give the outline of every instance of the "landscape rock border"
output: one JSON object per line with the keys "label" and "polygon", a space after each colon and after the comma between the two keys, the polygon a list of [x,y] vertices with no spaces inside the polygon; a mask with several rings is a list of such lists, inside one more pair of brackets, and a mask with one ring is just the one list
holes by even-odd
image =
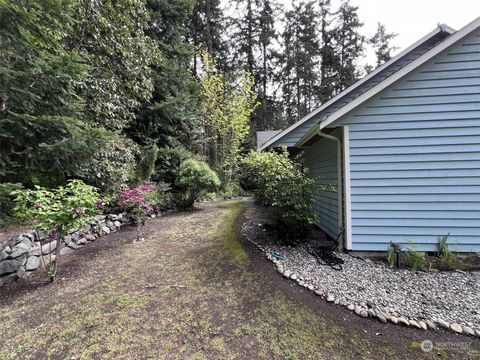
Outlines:
{"label": "landscape rock border", "polygon": [[[277,272],[286,278],[294,281],[300,286],[313,292],[328,302],[337,305],[344,306],[358,316],[365,318],[373,318],[383,323],[388,323],[415,328],[422,330],[437,330],[441,328],[459,334],[475,337],[480,337],[480,328],[475,329],[471,326],[462,325],[456,322],[448,322],[439,318],[429,318],[416,319],[408,317],[396,312],[392,313],[378,310],[370,306],[364,302],[356,303],[347,303],[338,299],[327,289],[321,288],[303,278],[301,274],[294,271],[291,267],[286,265],[286,259],[280,260],[271,254],[279,251],[278,247],[274,246],[271,248],[266,244],[260,244],[256,241],[255,236],[252,237],[246,229],[249,225],[253,228],[258,225],[250,222],[244,224],[242,231],[248,240],[254,244],[266,257],[270,261],[275,265]],[[371,260],[365,259],[358,259],[358,261],[371,262]],[[338,254],[342,256],[354,258],[347,254]],[[260,223],[257,227],[261,227]]]}
{"label": "landscape rock border", "polygon": [[[58,244],[57,240],[52,240],[44,233],[32,230],[21,234],[12,236],[7,242],[0,247],[0,286],[13,282],[21,278],[28,278],[35,271],[46,266],[51,261],[55,260],[54,253]],[[115,232],[123,226],[132,223],[126,213],[114,214],[96,215],[90,224],[80,229],[71,229],[65,237],[61,239],[63,247],[60,250],[60,256],[66,255],[70,254],[94,241],[99,237],[110,233]],[[149,217],[155,217],[162,214],[150,214]]]}

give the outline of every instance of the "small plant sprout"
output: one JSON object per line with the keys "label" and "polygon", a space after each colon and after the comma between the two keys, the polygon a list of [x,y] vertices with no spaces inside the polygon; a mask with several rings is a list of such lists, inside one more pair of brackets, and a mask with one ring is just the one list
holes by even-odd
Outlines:
{"label": "small plant sprout", "polygon": [[395,252],[392,241],[390,243],[387,249],[387,260],[391,268],[398,266],[397,258],[397,254]]}
{"label": "small plant sprout", "polygon": [[416,251],[417,245],[413,244],[413,242],[412,241],[408,241],[410,245],[406,250],[405,255],[405,260],[407,267],[408,267],[414,270],[423,269],[427,266],[427,262],[425,258],[425,253]]}
{"label": "small plant sprout", "polygon": [[439,239],[437,256],[440,258],[440,262],[445,266],[449,268],[452,268],[457,260],[457,257],[451,252],[448,243],[447,245],[448,238],[449,240],[450,233],[447,234],[442,236]]}

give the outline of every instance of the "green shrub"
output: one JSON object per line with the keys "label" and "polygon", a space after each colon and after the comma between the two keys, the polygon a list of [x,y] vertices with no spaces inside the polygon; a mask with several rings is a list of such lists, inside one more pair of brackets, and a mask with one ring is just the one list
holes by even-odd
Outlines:
{"label": "green shrub", "polygon": [[23,188],[22,184],[16,183],[0,183],[0,226],[4,226],[13,221],[13,216],[12,211],[15,205],[13,192]]}
{"label": "green shrub", "polygon": [[295,161],[289,158],[288,153],[285,149],[280,152],[269,151],[265,152],[251,151],[244,161],[244,176],[248,181],[243,180],[244,183],[249,182],[252,188],[256,199],[260,204],[276,208],[292,230],[302,236],[305,224],[313,224],[318,220],[313,208],[314,200],[314,196],[318,189],[314,180],[310,178],[303,172]]}
{"label": "green shrub", "polygon": [[221,196],[224,198],[230,198],[234,197],[245,196],[245,191],[243,190],[238,182],[231,181],[223,185],[223,186],[219,194]]}
{"label": "green shrub", "polygon": [[148,146],[144,147],[142,150],[141,158],[136,167],[135,172],[135,179],[134,179],[136,183],[142,183],[150,180],[155,169],[155,165],[159,149],[155,144]]}
{"label": "green shrub", "polygon": [[151,180],[158,182],[162,181],[169,184],[174,185],[182,162],[188,159],[193,158],[197,159],[193,153],[189,151],[185,148],[181,146],[177,146],[173,147],[164,147],[159,149],[157,156],[157,161],[154,173]]}
{"label": "green shrub", "polygon": [[220,180],[217,174],[211,169],[207,163],[199,161],[195,159],[187,159],[181,163],[175,183],[174,203],[180,209],[192,209],[196,200],[205,193],[217,190],[221,184]]}
{"label": "green shrub", "polygon": [[[14,214],[22,220],[34,220],[36,229],[46,232],[52,240],[60,239],[67,234],[68,230],[81,227],[91,222],[94,215],[99,213],[101,202],[96,188],[92,186],[87,185],[80,180],[72,180],[65,186],[61,186],[55,189],[48,189],[37,186],[33,189],[17,190],[14,192],[15,198]],[[57,270],[57,260],[50,262],[47,267],[47,271],[51,281],[55,278]],[[55,252],[56,260],[60,251],[62,242],[59,240]]]}

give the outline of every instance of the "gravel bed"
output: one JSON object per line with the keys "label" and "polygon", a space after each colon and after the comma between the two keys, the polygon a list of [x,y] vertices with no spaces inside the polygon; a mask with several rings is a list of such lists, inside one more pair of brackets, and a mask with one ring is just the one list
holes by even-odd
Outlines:
{"label": "gravel bed", "polygon": [[[295,247],[277,245],[260,221],[264,220],[264,214],[259,214],[259,209],[251,207],[247,212],[247,220],[242,229],[243,234],[258,246],[274,264],[282,275],[317,293],[328,301],[344,306],[363,317],[375,317],[380,321],[425,329],[442,327],[458,333],[474,336],[480,336],[480,271],[451,271],[447,272],[433,271],[426,272],[401,269],[392,269],[388,266],[342,253],[336,253],[344,262],[342,270],[335,270],[328,266],[319,264],[315,258],[306,251],[306,243]],[[281,254],[285,259],[279,260],[272,256],[273,252]]]}

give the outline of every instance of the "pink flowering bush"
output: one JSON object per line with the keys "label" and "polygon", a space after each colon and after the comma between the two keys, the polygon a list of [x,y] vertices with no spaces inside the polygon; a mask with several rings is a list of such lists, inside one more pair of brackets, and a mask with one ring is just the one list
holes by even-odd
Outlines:
{"label": "pink flowering bush", "polygon": [[137,240],[140,240],[139,231],[139,227],[145,223],[145,215],[150,212],[155,211],[158,203],[158,198],[156,184],[152,182],[146,182],[142,184],[134,187],[122,189],[119,194],[117,202],[117,206],[120,211],[127,212],[137,227]]}

